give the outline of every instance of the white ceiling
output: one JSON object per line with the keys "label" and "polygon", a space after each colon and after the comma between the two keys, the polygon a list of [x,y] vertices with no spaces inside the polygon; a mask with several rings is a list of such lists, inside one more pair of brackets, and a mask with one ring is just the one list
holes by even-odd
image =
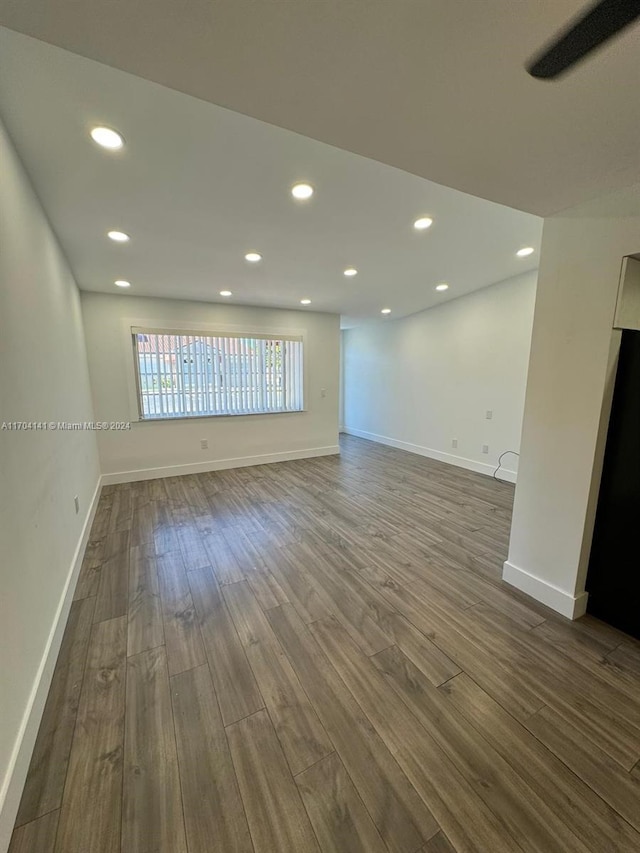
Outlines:
{"label": "white ceiling", "polygon": [[93,59],[209,101],[476,195],[542,216],[640,180],[640,26],[636,25],[556,82],[535,81],[524,70],[525,61],[592,0],[267,0],[134,0],[2,0],[0,23]]}
{"label": "white ceiling", "polygon": [[[115,293],[114,279],[129,279],[136,295],[220,301],[219,290],[232,289],[234,303],[300,308],[299,299],[312,298],[310,309],[341,313],[346,326],[380,316],[381,307],[391,307],[393,317],[404,316],[536,267],[538,254],[521,260],[515,250],[528,245],[539,248],[542,221],[537,217],[474,197],[177,92],[0,27],[0,110],[83,290]],[[108,124],[123,133],[127,144],[121,152],[107,153],[88,138],[93,124]],[[316,186],[315,196],[307,203],[294,202],[288,190],[300,178]],[[435,218],[431,230],[418,234],[411,225],[420,214]],[[112,228],[131,234],[130,244],[113,244],[105,235]],[[264,261],[252,266],[243,259],[247,251],[260,251]],[[344,278],[343,269],[352,264],[360,271],[354,279]],[[436,293],[434,286],[443,279],[451,285],[445,294]]]}

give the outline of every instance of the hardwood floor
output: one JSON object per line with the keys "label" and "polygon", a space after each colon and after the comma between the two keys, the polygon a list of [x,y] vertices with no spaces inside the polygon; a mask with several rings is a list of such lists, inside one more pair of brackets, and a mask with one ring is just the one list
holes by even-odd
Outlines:
{"label": "hardwood floor", "polygon": [[103,488],[20,808],[10,853],[472,853],[587,853],[640,850],[640,643],[589,617],[570,624],[501,582],[501,568],[507,550],[513,487],[474,473],[346,436],[341,455]]}

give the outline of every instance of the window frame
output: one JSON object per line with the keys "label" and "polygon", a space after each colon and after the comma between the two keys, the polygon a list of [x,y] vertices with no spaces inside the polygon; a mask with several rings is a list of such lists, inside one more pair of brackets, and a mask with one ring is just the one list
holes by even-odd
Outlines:
{"label": "window frame", "polygon": [[[174,323],[170,326],[158,325],[157,321],[146,322],[129,320],[124,323],[128,342],[128,349],[133,360],[133,371],[128,370],[130,406],[132,417],[138,424],[182,422],[217,418],[262,417],[289,415],[297,415],[307,412],[307,361],[306,357],[307,337],[306,330],[296,329],[281,329],[265,330],[264,326],[257,328],[218,325],[214,326],[191,323],[183,325]],[[293,410],[247,412],[203,413],[145,417],[143,412],[142,389],[136,340],[136,334],[176,335],[181,336],[238,338],[249,338],[267,340],[299,341],[302,347],[301,358],[302,362],[301,381],[302,408]]]}

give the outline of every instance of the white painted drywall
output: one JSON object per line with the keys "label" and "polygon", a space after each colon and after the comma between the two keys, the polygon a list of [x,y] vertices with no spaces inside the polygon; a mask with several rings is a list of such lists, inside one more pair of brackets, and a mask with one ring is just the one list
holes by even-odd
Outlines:
{"label": "white painted drywall", "polygon": [[[149,325],[155,328],[229,329],[271,332],[302,332],[304,336],[305,388],[305,411],[301,413],[220,417],[192,420],[134,423],[129,431],[100,433],[98,441],[102,471],[107,481],[180,473],[229,465],[244,464],[338,451],[339,337],[338,315],[141,297],[82,293],[82,300],[96,418],[101,421],[130,421],[135,415],[132,404],[133,359],[129,329],[133,325]],[[201,450],[200,439],[208,439],[208,450]]]}
{"label": "white painted drywall", "polygon": [[[536,282],[535,271],[510,279],[415,315],[395,321],[387,320],[343,332],[344,386],[344,423],[346,431],[486,473],[493,471],[501,451],[519,449]],[[514,478],[518,457],[507,456],[501,476]],[[483,444],[489,445],[489,454],[482,454]],[[493,412],[492,420],[486,420],[487,409]],[[457,448],[451,447],[454,439],[458,442]]]}
{"label": "white painted drywall", "polygon": [[[2,780],[0,828],[0,850],[6,850],[58,647],[61,629],[66,621],[68,601],[64,596],[99,476],[96,440],[92,432],[34,430],[14,431],[0,430],[0,554],[2,587],[0,597],[0,772]],[[79,295],[76,284],[7,134],[0,123],[0,422],[24,421],[89,422],[93,418]],[[75,514],[74,495],[79,496],[80,512]]]}
{"label": "white painted drywall", "polygon": [[640,259],[631,257],[625,257],[622,266],[614,324],[617,329],[640,330]]}
{"label": "white painted drywall", "polygon": [[516,493],[509,555],[504,574],[505,579],[570,617],[581,616],[586,605],[585,581],[610,403],[610,390],[619,333],[612,333],[622,258],[640,250],[640,184],[545,219],[544,227],[521,448],[522,452]]}
{"label": "white painted drywall", "polygon": [[345,395],[345,366],[344,362],[345,340],[345,331],[342,331],[340,337],[339,379],[339,429],[342,433],[344,429]]}

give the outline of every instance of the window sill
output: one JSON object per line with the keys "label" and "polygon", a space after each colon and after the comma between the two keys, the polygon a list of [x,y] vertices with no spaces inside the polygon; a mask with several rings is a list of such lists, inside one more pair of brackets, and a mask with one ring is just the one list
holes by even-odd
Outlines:
{"label": "window sill", "polygon": [[160,423],[164,424],[168,423],[196,421],[225,418],[236,418],[268,416],[296,415],[306,413],[307,409],[286,411],[241,413],[215,414],[205,414],[182,416],[163,416],[143,418],[139,418],[132,423],[139,424],[156,424]]}

